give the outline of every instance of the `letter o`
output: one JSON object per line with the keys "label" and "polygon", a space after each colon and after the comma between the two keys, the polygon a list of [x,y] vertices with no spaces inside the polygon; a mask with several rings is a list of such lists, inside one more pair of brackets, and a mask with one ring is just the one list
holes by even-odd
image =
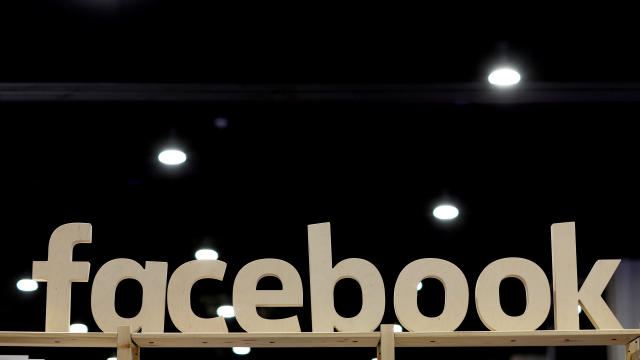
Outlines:
{"label": "letter o", "polygon": [[[475,295],[477,312],[484,325],[491,330],[505,331],[514,330],[535,330],[545,321],[549,312],[551,301],[549,282],[543,270],[536,264],[528,259],[520,258],[503,258],[490,263],[481,273],[476,284]],[[523,283],[526,293],[526,308],[523,314],[516,316],[511,316],[504,313],[500,303],[499,287],[502,280],[510,277],[516,278]]]}
{"label": "letter o", "polygon": [[[426,258],[413,261],[404,268],[399,275],[395,285],[394,294],[394,309],[399,322],[410,331],[454,331],[466,317],[469,299],[469,287],[463,272],[455,265],[448,261],[436,258]],[[435,317],[424,316],[419,310],[417,304],[417,283],[427,278],[433,278],[439,280],[445,289],[445,296],[444,309],[440,315]]]}

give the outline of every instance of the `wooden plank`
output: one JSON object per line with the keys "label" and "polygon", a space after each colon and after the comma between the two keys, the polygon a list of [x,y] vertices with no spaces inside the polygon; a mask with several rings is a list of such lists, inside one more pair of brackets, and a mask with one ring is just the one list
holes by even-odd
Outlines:
{"label": "wooden plank", "polygon": [[132,360],[132,341],[130,327],[126,325],[124,326],[117,326],[117,360]]}
{"label": "wooden plank", "polygon": [[547,330],[507,332],[497,331],[466,331],[444,332],[424,332],[420,333],[412,332],[395,333],[395,347],[496,347],[529,346],[589,346],[624,345],[640,337],[640,329],[624,329],[622,330],[591,330],[569,331]]}
{"label": "wooden plank", "polygon": [[376,332],[368,333],[342,333],[338,332],[328,333],[319,333],[303,332],[301,333],[189,333],[142,333],[132,334],[133,341],[140,347],[192,347],[197,348],[216,347],[220,348],[237,347],[271,347],[275,348],[332,347],[376,347],[380,340],[380,333]]}
{"label": "wooden plank", "polygon": [[636,360],[640,359],[640,346],[639,339],[636,339],[631,342],[625,345],[625,359],[628,360]]}
{"label": "wooden plank", "polygon": [[381,327],[381,335],[380,342],[378,346],[377,354],[378,354],[377,360],[395,360],[395,345],[393,328],[393,324],[382,324]]}
{"label": "wooden plank", "polygon": [[117,343],[117,337],[116,333],[104,333],[100,332],[92,333],[76,333],[36,332],[0,332],[0,346],[40,347],[80,347],[115,348]]}
{"label": "wooden plank", "polygon": [[[621,330],[594,330],[564,331],[548,330],[509,332],[487,331],[425,332],[408,332],[394,333],[396,347],[451,347],[524,346],[566,346],[625,345],[640,337],[640,329],[625,329]],[[319,347],[376,347],[380,342],[381,336],[379,332],[367,333],[316,333],[305,332],[301,333],[132,333],[133,342],[141,347],[215,347],[226,348],[236,346],[261,347]],[[56,333],[34,332],[0,332],[0,346],[33,347],[90,347],[117,348],[117,333]]]}

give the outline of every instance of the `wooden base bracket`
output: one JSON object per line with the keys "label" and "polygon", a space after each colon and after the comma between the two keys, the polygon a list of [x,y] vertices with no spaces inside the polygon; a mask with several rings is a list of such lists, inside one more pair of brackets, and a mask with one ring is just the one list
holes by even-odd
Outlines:
{"label": "wooden base bracket", "polygon": [[381,329],[380,334],[380,342],[377,346],[377,360],[395,360],[395,341],[393,329],[393,325],[388,324],[384,324],[379,328]]}
{"label": "wooden base bracket", "polygon": [[117,328],[117,360],[139,360],[140,356],[140,350],[138,346],[133,342],[129,326],[121,326]]}
{"label": "wooden base bracket", "polygon": [[636,338],[636,339],[630,342],[625,345],[626,355],[625,359],[628,360],[640,360],[640,338]]}

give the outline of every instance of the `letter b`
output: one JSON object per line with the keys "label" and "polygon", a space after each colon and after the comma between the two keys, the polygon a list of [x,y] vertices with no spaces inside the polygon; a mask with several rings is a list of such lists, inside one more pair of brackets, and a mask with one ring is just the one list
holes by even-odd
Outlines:
{"label": "letter b", "polygon": [[[308,225],[308,233],[311,297],[312,323],[312,331],[317,332],[333,332],[334,328],[340,331],[369,332],[375,330],[381,322],[385,307],[385,296],[383,279],[375,266],[366,260],[355,258],[346,259],[340,262],[333,267],[331,246],[330,223],[325,223]],[[350,318],[345,318],[337,314],[334,305],[333,293],[335,285],[340,279],[351,278],[358,282],[362,291],[362,307],[358,315]]]}

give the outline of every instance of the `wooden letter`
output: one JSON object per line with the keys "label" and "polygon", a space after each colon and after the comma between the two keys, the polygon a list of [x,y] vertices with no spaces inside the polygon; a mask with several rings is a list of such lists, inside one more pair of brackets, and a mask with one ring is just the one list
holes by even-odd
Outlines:
{"label": "wooden letter", "polygon": [[604,300],[601,295],[621,261],[617,259],[615,260],[598,260],[594,265],[584,282],[578,293],[578,299],[584,311],[596,329],[622,329],[622,326]]}
{"label": "wooden letter", "polygon": [[[396,315],[401,324],[410,331],[452,331],[456,329],[466,316],[469,298],[469,290],[467,281],[462,271],[452,263],[441,259],[433,258],[426,258],[413,261],[403,269],[397,279],[394,291],[394,306]],[[441,282],[445,290],[445,302],[443,312],[438,317],[427,317],[420,312],[417,305],[417,285],[426,278],[434,278]]]}
{"label": "wooden letter", "polygon": [[572,221],[567,223],[557,223],[551,225],[552,261],[553,283],[554,321],[556,330],[579,330],[578,295],[576,247],[575,234],[575,225]]}
{"label": "wooden letter", "polygon": [[55,229],[50,238],[47,261],[33,261],[32,279],[41,282],[47,282],[46,303],[46,315],[45,332],[69,332],[70,320],[71,288],[72,282],[87,282],[89,278],[90,262],[72,262],[72,248],[79,243],[91,243],[92,227],[87,223],[67,223]]}
{"label": "wooden letter", "polygon": [[[334,328],[340,331],[367,332],[374,331],[381,322],[385,307],[385,295],[383,279],[375,266],[366,260],[354,258],[344,260],[333,266],[331,246],[330,223],[321,223],[308,226],[311,301],[312,319],[312,331],[317,332],[332,332]],[[333,295],[335,283],[344,278],[352,278],[359,283],[362,293],[362,307],[358,315],[350,318],[344,318],[335,311]]]}
{"label": "wooden letter", "polygon": [[[163,332],[164,326],[167,268],[167,262],[145,262],[145,268],[133,260],[120,258],[112,260],[104,264],[99,270],[94,279],[91,296],[91,306],[94,319],[101,330],[105,332],[115,332],[119,326],[128,325],[134,333],[141,329],[145,332]],[[135,317],[129,318],[120,317],[117,313],[115,307],[115,294],[118,284],[125,279],[135,279],[142,285],[143,291],[142,305],[140,311]]]}
{"label": "wooden letter", "polygon": [[[529,260],[521,258],[505,258],[494,261],[483,270],[478,279],[475,292],[476,300],[476,307],[481,321],[491,330],[507,331],[524,330],[536,330],[544,321],[548,315],[551,302],[551,295],[548,281],[542,269],[536,264]],[[524,313],[519,316],[510,316],[504,313],[500,305],[499,287],[502,280],[509,277],[514,277],[521,281],[525,288],[527,305]]]}
{"label": "wooden letter", "polygon": [[[243,329],[248,332],[301,332],[297,315],[282,319],[264,319],[256,312],[256,307],[303,307],[303,291],[300,275],[292,265],[282,260],[276,259],[261,259],[246,264],[238,273],[233,284],[233,306],[236,319]],[[282,284],[282,290],[257,290],[256,286],[261,278],[271,276],[278,278]]]}
{"label": "wooden letter", "polygon": [[219,280],[223,279],[226,268],[226,263],[218,260],[194,260],[185,263],[176,269],[170,279],[167,292],[167,304],[170,317],[176,328],[182,332],[215,332],[226,333],[228,330],[224,318],[220,317],[206,318],[199,317],[193,313],[191,306],[191,290],[194,284],[199,280],[207,278]]}
{"label": "wooden letter", "polygon": [[562,223],[552,224],[551,228],[554,312],[556,330],[579,330],[579,320],[577,308],[579,302],[593,325],[598,329],[622,329],[621,325],[603,299],[601,295],[621,260],[597,260],[578,292],[577,277],[575,222]]}

